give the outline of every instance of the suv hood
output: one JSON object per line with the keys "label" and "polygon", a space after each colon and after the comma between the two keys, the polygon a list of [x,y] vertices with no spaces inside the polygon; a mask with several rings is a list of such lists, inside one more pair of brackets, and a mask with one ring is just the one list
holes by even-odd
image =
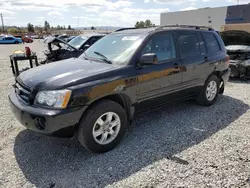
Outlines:
{"label": "suv hood", "polygon": [[62,46],[59,44],[62,44],[68,46],[73,49],[73,50],[78,51],[78,49],[68,43],[67,42],[56,37],[47,37],[44,41],[44,43],[48,45],[52,44],[57,46],[58,47]]}
{"label": "suv hood", "polygon": [[250,33],[246,32],[247,31],[234,30],[231,30],[227,31],[221,32],[221,36],[226,46],[231,45],[245,45],[249,46],[250,44]]}
{"label": "suv hood", "polygon": [[39,85],[39,89],[58,89],[91,81],[100,79],[100,74],[108,72],[114,70],[120,66],[92,61],[88,60],[78,59],[71,58],[66,60],[54,62],[54,63],[44,65],[30,69],[20,74],[17,78],[17,82],[21,83],[31,89],[33,89]]}

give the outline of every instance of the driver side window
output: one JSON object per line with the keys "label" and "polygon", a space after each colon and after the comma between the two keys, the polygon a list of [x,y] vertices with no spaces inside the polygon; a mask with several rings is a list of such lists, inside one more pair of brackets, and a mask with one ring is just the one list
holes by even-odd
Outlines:
{"label": "driver side window", "polygon": [[172,33],[167,33],[169,34],[155,34],[144,48],[142,52],[142,55],[150,53],[155,53],[157,56],[159,62],[169,60],[176,58],[176,51],[175,47],[174,38]]}

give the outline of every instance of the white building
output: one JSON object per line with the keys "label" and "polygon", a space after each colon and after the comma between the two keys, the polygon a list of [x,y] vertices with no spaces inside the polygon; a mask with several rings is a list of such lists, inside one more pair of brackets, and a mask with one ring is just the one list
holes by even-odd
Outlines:
{"label": "white building", "polygon": [[187,11],[173,12],[161,13],[161,19],[160,24],[163,25],[173,25],[177,24],[188,25],[192,25],[207,26],[212,27],[217,30],[220,30],[222,26],[229,24],[250,24],[250,4],[245,4],[247,5],[240,5],[224,7],[212,8],[205,8]]}

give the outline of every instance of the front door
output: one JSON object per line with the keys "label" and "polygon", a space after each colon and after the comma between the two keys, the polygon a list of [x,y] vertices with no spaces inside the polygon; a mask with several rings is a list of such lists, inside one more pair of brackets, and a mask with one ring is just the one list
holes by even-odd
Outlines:
{"label": "front door", "polygon": [[5,40],[6,44],[13,44],[14,43],[14,39],[11,37],[6,37]]}
{"label": "front door", "polygon": [[174,32],[164,32],[155,34],[148,39],[148,41],[142,51],[141,55],[151,53],[155,53],[158,58],[158,63],[154,65],[148,65],[144,66],[137,70],[138,81],[137,90],[137,97],[138,103],[142,103],[151,101],[155,103],[156,99],[176,91],[180,88],[180,86],[182,79],[182,73],[181,62],[177,54],[175,42],[174,37]]}

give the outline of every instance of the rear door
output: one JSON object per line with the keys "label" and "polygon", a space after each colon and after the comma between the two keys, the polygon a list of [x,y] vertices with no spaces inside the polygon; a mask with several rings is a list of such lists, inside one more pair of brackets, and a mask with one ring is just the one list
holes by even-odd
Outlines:
{"label": "rear door", "polygon": [[203,85],[204,83],[202,73],[203,75],[206,68],[206,60],[207,62],[206,54],[206,50],[204,44],[204,42],[199,32],[195,31],[179,31],[178,34],[178,41],[180,53],[180,55],[183,67],[184,67],[184,71],[182,75],[182,87],[185,88],[190,88],[194,86]]}
{"label": "rear door", "polygon": [[[174,37],[174,32],[164,32],[162,33],[157,33],[150,37],[144,46],[141,55],[151,53],[155,53],[158,58],[158,63],[154,65],[150,65],[144,66],[137,70],[138,80],[137,92],[137,96],[138,102],[144,102],[150,99],[155,99],[168,94],[174,92],[180,88],[181,84],[181,62],[178,56],[177,50],[176,49],[176,45]],[[160,102],[165,102],[164,100]]]}
{"label": "rear door", "polygon": [[203,79],[206,79],[214,70],[217,66],[223,64],[224,60],[225,62],[226,55],[225,50],[223,47],[225,46],[220,45],[220,44],[217,37],[215,36],[218,35],[214,32],[208,31],[204,32],[201,33],[201,34],[205,43],[206,49],[207,49],[207,53],[205,57],[207,62],[206,63],[206,68],[204,71],[203,75]]}

